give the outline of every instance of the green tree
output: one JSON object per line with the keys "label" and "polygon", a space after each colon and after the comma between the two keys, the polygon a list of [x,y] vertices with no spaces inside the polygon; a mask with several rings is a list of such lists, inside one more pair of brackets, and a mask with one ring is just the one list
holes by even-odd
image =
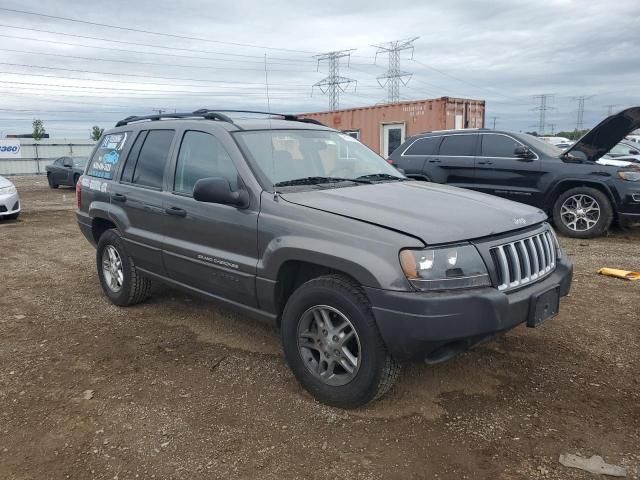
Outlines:
{"label": "green tree", "polygon": [[43,138],[46,132],[45,131],[44,125],[42,120],[38,119],[34,119],[33,124],[32,122],[33,130],[33,137],[35,140],[39,140]]}
{"label": "green tree", "polygon": [[104,129],[96,125],[95,124],[92,128],[90,138],[95,141],[98,141],[101,137],[103,135]]}

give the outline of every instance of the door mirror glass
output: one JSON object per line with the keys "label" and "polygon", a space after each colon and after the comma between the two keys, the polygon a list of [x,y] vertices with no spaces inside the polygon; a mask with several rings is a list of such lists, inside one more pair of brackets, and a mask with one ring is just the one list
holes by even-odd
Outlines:
{"label": "door mirror glass", "polygon": [[246,207],[249,203],[249,198],[247,192],[241,189],[233,192],[228,179],[220,177],[211,177],[197,180],[194,187],[193,194],[193,198],[198,201],[203,202],[237,206],[238,207]]}

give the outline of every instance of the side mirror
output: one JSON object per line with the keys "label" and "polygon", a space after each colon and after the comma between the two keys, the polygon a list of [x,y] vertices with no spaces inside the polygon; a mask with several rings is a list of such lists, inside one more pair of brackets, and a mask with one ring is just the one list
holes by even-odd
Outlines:
{"label": "side mirror", "polygon": [[219,177],[202,178],[196,182],[194,186],[193,195],[194,199],[201,202],[214,203],[228,205],[232,205],[237,207],[244,208],[249,205],[249,198],[248,193],[244,190],[232,191],[229,181],[225,178]]}
{"label": "side mirror", "polygon": [[633,155],[637,155],[640,154],[640,152],[638,150],[632,149],[630,151],[629,149],[629,154]]}
{"label": "side mirror", "polygon": [[514,151],[514,155],[524,160],[530,161],[533,159],[534,155],[532,151],[529,148],[521,146],[522,147],[516,147]]}

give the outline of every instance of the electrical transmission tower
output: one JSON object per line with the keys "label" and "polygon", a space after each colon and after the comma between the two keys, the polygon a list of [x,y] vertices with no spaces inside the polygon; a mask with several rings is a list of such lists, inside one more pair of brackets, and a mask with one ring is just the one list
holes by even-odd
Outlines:
{"label": "electrical transmission tower", "polygon": [[357,84],[356,80],[344,77],[340,75],[340,58],[350,58],[350,54],[354,49],[349,50],[335,51],[314,56],[317,60],[319,69],[320,62],[327,61],[329,69],[328,75],[323,79],[313,85],[312,89],[318,87],[323,94],[328,94],[329,98],[329,107],[331,111],[339,109],[339,98],[340,92],[346,91],[350,84]]}
{"label": "electrical transmission tower", "polygon": [[499,117],[495,116],[489,117],[492,119],[493,127],[491,128],[495,129],[496,127],[496,122]]}
{"label": "electrical transmission tower", "polygon": [[539,95],[535,95],[533,98],[540,101],[540,105],[532,110],[539,110],[539,119],[537,127],[537,131],[539,135],[543,135],[546,127],[546,111],[553,108],[548,106],[548,100],[553,98],[554,94],[541,94]]}
{"label": "electrical transmission tower", "polygon": [[398,103],[400,100],[400,83],[406,86],[412,75],[411,73],[400,70],[401,51],[411,50],[411,58],[413,58],[414,47],[413,42],[420,37],[413,37],[407,39],[391,41],[382,44],[372,45],[377,48],[374,64],[377,59],[378,54],[388,54],[388,69],[384,74],[377,77],[379,85],[384,88],[386,85],[388,92],[388,103]]}
{"label": "electrical transmission tower", "polygon": [[574,97],[573,96],[573,100],[578,100],[577,118],[576,125],[576,131],[583,130],[584,124],[584,110],[585,100],[586,100],[594,96],[584,96]]}
{"label": "electrical transmission tower", "polygon": [[608,116],[611,116],[613,113],[613,109],[618,105],[613,104],[609,104],[611,105],[607,105],[608,112]]}

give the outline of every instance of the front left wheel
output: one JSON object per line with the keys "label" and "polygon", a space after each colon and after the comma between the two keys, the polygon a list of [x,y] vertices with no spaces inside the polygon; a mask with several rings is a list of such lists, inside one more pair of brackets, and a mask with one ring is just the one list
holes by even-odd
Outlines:
{"label": "front left wheel", "polygon": [[310,280],[301,286],[291,295],[284,309],[281,325],[282,341],[286,359],[297,380],[320,402],[342,408],[356,408],[382,396],[391,388],[399,374],[399,366],[387,351],[379,332],[368,300],[363,290],[357,283],[345,276],[332,274]]}
{"label": "front left wheel", "polygon": [[109,229],[102,234],[99,240],[96,253],[96,258],[98,274],[104,293],[115,304],[121,306],[129,306],[142,302],[149,296],[151,289],[151,281],[136,270],[133,259],[127,254],[121,237],[117,230]]}

